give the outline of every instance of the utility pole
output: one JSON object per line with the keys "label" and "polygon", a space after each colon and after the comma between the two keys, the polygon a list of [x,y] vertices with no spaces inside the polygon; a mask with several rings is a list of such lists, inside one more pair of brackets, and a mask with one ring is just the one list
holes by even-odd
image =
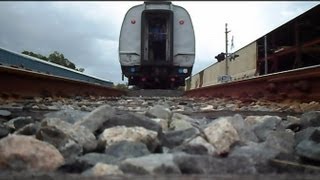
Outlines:
{"label": "utility pole", "polygon": [[226,42],[226,52],[225,54],[226,58],[225,56],[226,66],[226,75],[228,75],[228,33],[231,31],[228,31],[227,26],[227,22],[225,25]]}
{"label": "utility pole", "polygon": [[267,49],[267,35],[265,35],[264,38],[264,48],[265,56],[264,54],[265,58],[265,62],[264,67],[265,70],[264,74],[267,74],[268,72],[268,64]]}

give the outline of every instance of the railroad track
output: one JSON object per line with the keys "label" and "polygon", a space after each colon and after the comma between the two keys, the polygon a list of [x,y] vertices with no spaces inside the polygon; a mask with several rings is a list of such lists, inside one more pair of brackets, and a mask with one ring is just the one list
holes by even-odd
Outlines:
{"label": "railroad track", "polygon": [[221,97],[237,99],[242,100],[254,100],[263,99],[271,101],[298,100],[303,102],[310,101],[320,101],[320,65],[315,66],[292,70],[268,75],[265,75],[245,80],[238,81],[227,83],[204,87],[186,91],[185,95],[189,97],[208,97],[212,98],[217,97]]}
{"label": "railroad track", "polygon": [[40,96],[40,97],[57,96],[65,97],[80,96],[120,96],[125,94],[125,91],[123,91],[108,87],[97,84],[94,84],[77,80],[70,79],[51,75],[24,69],[17,68],[5,66],[0,66],[0,92],[2,97],[11,97],[20,98]]}
{"label": "railroad track", "polygon": [[[280,100],[291,99],[301,100],[302,96],[309,100],[318,100],[317,92],[319,71],[318,67],[258,78],[241,82],[230,83],[213,87],[208,87],[186,92],[169,90],[150,90],[122,91],[107,87],[10,67],[0,67],[0,83],[5,86],[0,87],[1,96],[0,107],[0,170],[0,179],[24,179],[28,178],[45,179],[57,179],[61,178],[70,179],[103,179],[103,177],[118,179],[139,179],[143,178],[164,179],[208,179],[212,178],[227,179],[238,179],[242,177],[246,179],[304,179],[316,179],[320,173],[319,164],[303,159],[304,153],[295,155],[294,143],[302,139],[295,140],[294,133],[299,133],[304,126],[301,121],[311,111],[320,110],[319,103],[304,111],[298,111],[290,106],[283,107],[280,103],[271,102],[270,91],[265,91],[266,83],[275,83],[276,92],[283,92],[286,86],[299,82],[304,81],[310,84],[304,88],[290,91]],[[114,134],[122,134],[128,131],[134,133],[144,128],[148,130],[147,138],[155,138],[149,142],[135,140],[133,144],[120,142],[112,144],[104,145],[101,139],[104,132],[111,129],[116,130],[120,127],[125,129],[120,129]],[[106,169],[110,164],[119,171],[100,177],[94,170],[100,161],[104,162],[101,166]],[[47,155],[43,149],[48,148],[48,144],[53,145],[56,150],[53,158],[46,159]],[[24,141],[31,150],[27,152],[23,151],[16,152]],[[16,158],[16,153],[21,153],[22,160],[12,160],[12,155]],[[37,142],[42,148],[28,146],[29,141],[33,143]],[[49,172],[42,172],[43,164],[50,168]],[[233,93],[235,86],[242,87],[242,91]],[[263,96],[255,96],[259,91],[268,93]],[[253,96],[240,96],[244,92],[253,94]],[[108,137],[106,141],[112,139],[111,143],[119,137]],[[149,161],[144,161],[140,156],[149,157]],[[203,141],[191,143],[197,137]],[[32,148],[36,148],[37,154],[31,154]],[[137,163],[131,164],[130,158],[136,159]],[[130,133],[126,139],[137,136]],[[255,153],[261,153],[261,159],[257,158]],[[21,138],[23,142],[13,143]],[[5,97],[15,97],[14,101]],[[293,172],[302,174],[297,177]],[[111,173],[102,169],[102,173]],[[221,139],[217,142],[210,139]],[[311,93],[302,95],[305,91]],[[213,138],[211,133],[217,133]],[[275,150],[278,155],[272,155]],[[19,168],[26,171],[21,173]],[[58,160],[51,163],[51,159]],[[314,113],[308,117],[313,118]],[[133,130],[129,128],[140,127]],[[153,164],[148,162],[161,162]],[[143,135],[144,131],[137,134]],[[317,136],[317,131],[312,132]],[[223,132],[231,132],[222,135]],[[130,153],[126,150],[131,148]]]}

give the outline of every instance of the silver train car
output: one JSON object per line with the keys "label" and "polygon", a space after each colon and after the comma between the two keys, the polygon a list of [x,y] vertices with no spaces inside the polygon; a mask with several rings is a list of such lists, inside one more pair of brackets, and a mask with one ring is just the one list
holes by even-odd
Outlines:
{"label": "silver train car", "polygon": [[84,74],[75,70],[59,65],[36,58],[15,52],[5,49],[0,47],[0,64],[7,66],[12,66],[26,69],[34,71],[62,77],[90,83],[95,84],[96,84],[108,87],[113,87],[113,82],[108,81]]}
{"label": "silver train car", "polygon": [[120,32],[119,45],[119,60],[121,65],[122,75],[124,81],[124,76],[128,78],[128,85],[133,85],[145,89],[174,89],[185,85],[185,79],[191,75],[195,57],[195,36],[191,18],[187,10],[170,2],[166,1],[159,2],[157,1],[151,1],[133,7],[128,10],[124,18]]}

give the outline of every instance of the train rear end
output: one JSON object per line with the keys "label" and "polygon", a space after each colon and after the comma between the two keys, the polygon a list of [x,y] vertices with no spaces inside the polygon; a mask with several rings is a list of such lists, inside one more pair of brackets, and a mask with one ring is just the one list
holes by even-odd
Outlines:
{"label": "train rear end", "polygon": [[[176,34],[182,29],[186,17],[182,14],[179,15],[185,18],[180,18],[180,22],[177,22],[179,16],[173,7],[171,3],[165,2],[167,3],[144,3],[144,5],[134,11],[130,10],[136,13],[127,13],[124,23],[128,21],[131,25],[138,24],[133,30],[140,32],[140,37],[135,44],[129,40],[133,47],[139,47],[126,52],[123,44],[121,48],[121,36],[119,50],[121,66],[123,74],[128,78],[128,84],[137,86],[146,89],[174,89],[185,84],[185,78],[191,75],[194,58],[194,38],[193,41],[193,49],[189,50],[182,46],[189,46],[182,44],[180,34]],[[194,35],[190,17],[187,17],[192,29],[192,35]],[[124,24],[121,33],[124,33]],[[186,39],[189,38],[187,34],[186,34]],[[126,19],[131,17],[131,20]]]}

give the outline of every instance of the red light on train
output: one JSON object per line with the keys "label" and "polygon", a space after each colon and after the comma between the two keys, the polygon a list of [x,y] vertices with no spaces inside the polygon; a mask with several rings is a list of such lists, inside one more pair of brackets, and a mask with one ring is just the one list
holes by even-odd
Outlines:
{"label": "red light on train", "polygon": [[184,20],[180,20],[179,23],[181,25],[185,24],[184,23]]}
{"label": "red light on train", "polygon": [[134,20],[133,18],[131,21],[131,24],[135,24],[136,22],[135,18]]}

